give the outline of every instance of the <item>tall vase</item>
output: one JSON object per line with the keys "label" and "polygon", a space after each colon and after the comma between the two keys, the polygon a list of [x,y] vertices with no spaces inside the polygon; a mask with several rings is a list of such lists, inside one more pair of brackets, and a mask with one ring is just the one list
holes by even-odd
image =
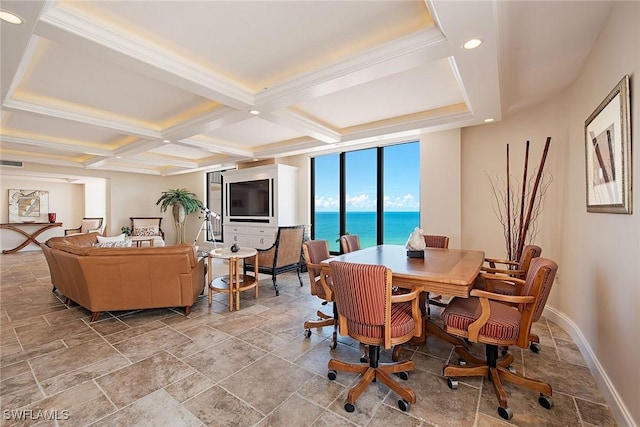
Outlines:
{"label": "tall vase", "polygon": [[174,204],[172,209],[176,231],[176,240],[178,244],[185,243],[186,239],[185,238],[186,215],[185,210],[182,204],[176,203],[178,204]]}

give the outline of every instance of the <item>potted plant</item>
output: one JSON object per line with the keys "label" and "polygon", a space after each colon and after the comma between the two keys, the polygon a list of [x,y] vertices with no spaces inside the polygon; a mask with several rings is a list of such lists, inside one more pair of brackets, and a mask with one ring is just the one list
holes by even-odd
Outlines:
{"label": "potted plant", "polygon": [[184,188],[181,189],[171,189],[167,191],[163,191],[161,197],[157,200],[156,205],[160,205],[161,212],[165,212],[169,206],[171,206],[177,235],[177,243],[185,243],[185,231],[186,219],[189,214],[196,212],[202,208],[203,202],[199,200],[196,194]]}
{"label": "potted plant", "polygon": [[121,229],[121,233],[125,234],[125,236],[131,236],[132,231],[130,227],[128,226],[122,226]]}

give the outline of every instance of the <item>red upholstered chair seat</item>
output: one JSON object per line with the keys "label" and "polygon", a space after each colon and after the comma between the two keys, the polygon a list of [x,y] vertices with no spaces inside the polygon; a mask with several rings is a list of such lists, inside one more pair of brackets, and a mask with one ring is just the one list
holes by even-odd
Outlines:
{"label": "red upholstered chair seat", "polygon": [[[403,303],[393,304],[391,308],[391,338],[397,338],[412,334],[415,329],[415,323],[412,314],[412,306],[408,301]],[[348,330],[357,335],[361,335],[382,340],[384,335],[384,324],[378,325],[365,324],[347,320]]]}
{"label": "red upholstered chair seat", "polygon": [[[522,315],[516,308],[497,302],[489,301],[490,309],[490,317],[480,330],[480,335],[485,337],[502,341],[511,341],[516,342],[518,337]],[[442,314],[442,319],[447,329],[451,328],[461,331],[466,331],[471,323],[475,321],[479,318],[481,313],[480,300],[476,298],[454,298],[447,306]]]}

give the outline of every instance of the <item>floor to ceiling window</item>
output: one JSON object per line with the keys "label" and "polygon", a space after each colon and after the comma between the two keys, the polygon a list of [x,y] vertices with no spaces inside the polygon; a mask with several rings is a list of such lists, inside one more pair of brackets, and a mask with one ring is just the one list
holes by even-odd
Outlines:
{"label": "floor to ceiling window", "polygon": [[419,189],[420,177],[419,142],[412,142],[397,145],[319,156],[312,159],[312,235],[314,239],[328,240],[332,254],[340,252],[339,236],[343,234],[359,234],[362,248],[379,244],[404,244],[412,230],[419,225]]}

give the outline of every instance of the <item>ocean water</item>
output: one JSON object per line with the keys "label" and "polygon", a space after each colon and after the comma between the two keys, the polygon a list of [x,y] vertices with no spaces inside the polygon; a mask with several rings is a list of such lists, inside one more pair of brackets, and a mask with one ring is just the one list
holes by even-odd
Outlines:
{"label": "ocean water", "polygon": [[[414,211],[410,212],[384,212],[384,234],[383,243],[388,244],[405,244],[410,234],[419,224],[419,212]],[[346,219],[346,229],[349,234],[355,234],[359,235],[361,247],[368,247],[377,245],[376,234],[376,212],[348,212]],[[315,239],[328,241],[332,252],[339,252],[339,212],[316,212],[314,225]]]}

